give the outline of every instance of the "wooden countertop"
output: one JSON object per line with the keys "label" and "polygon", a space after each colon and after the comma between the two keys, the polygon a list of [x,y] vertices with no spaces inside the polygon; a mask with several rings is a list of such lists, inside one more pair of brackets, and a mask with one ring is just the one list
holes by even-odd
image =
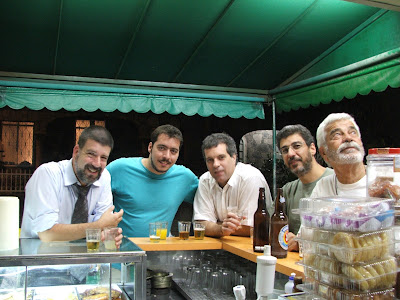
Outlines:
{"label": "wooden countertop", "polygon": [[144,238],[128,238],[143,250],[146,251],[167,251],[190,250],[215,250],[222,249],[222,244],[220,240],[215,238],[205,237],[204,240],[195,240],[193,236],[189,236],[189,240],[181,240],[177,237],[169,237],[165,240],[161,240],[158,242],[151,242],[148,237]]}
{"label": "wooden countertop", "polygon": [[[252,241],[249,237],[228,236],[220,238],[222,245],[222,249],[256,263],[257,261],[257,256],[263,255],[260,253],[253,252],[253,248]],[[283,259],[277,259],[276,270],[278,272],[285,274],[289,276],[293,271],[298,276],[304,277],[303,270],[303,266],[297,265],[296,262],[300,260],[299,253],[295,252],[288,252],[287,257]]]}
{"label": "wooden countertop", "polygon": [[[195,240],[192,235],[188,240],[181,240],[177,237],[169,237],[165,240],[160,241],[156,243],[150,242],[149,238],[128,238],[143,250],[146,251],[168,251],[191,250],[215,250],[222,249],[256,263],[258,256],[263,254],[253,252],[251,239],[248,237],[228,236],[220,238],[221,239],[215,238],[205,237],[204,240]],[[277,260],[276,271],[289,276],[293,272],[295,272],[297,276],[304,276],[302,266],[296,264],[296,262],[300,260],[298,252],[288,252],[287,258]]]}

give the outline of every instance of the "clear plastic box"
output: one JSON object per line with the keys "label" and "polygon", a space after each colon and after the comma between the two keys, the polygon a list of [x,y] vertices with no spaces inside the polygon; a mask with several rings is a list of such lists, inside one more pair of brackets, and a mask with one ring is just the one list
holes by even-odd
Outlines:
{"label": "clear plastic box", "polygon": [[350,197],[346,198],[340,197],[322,197],[320,198],[301,198],[298,212],[299,212],[302,225],[303,226],[328,230],[368,232],[384,229],[393,226],[394,222],[394,200],[390,199],[366,197]]}
{"label": "clear plastic box", "polygon": [[315,254],[328,256],[344,263],[349,263],[368,262],[385,258],[389,256],[393,256],[395,249],[392,229],[388,229],[369,233],[349,232],[343,232],[320,230],[311,228],[301,227],[301,238],[297,239],[303,250],[303,257],[305,257],[309,254]]}
{"label": "clear plastic box", "polygon": [[335,288],[325,284],[316,281],[314,282],[310,282],[299,285],[299,288],[306,292],[310,294],[315,294],[326,299],[343,300],[368,300],[375,299],[384,300],[395,299],[395,292],[394,288],[381,290],[372,292],[358,292],[350,291],[342,289]]}
{"label": "clear plastic box", "polygon": [[336,288],[342,288],[349,290],[360,292],[375,291],[381,289],[385,289],[394,287],[396,283],[397,265],[394,256],[384,260],[376,261],[372,263],[347,264],[341,263],[328,257],[316,256],[311,262],[311,257],[307,258],[309,264],[305,264],[299,263],[304,266],[304,274],[306,277],[306,283],[308,278],[312,279]]}

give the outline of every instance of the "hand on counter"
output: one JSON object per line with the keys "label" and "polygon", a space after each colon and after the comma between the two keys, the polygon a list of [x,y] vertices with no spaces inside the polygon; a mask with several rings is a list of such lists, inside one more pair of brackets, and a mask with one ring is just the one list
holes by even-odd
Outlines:
{"label": "hand on counter", "polygon": [[296,236],[296,235],[291,232],[289,232],[287,238],[288,236],[288,251],[293,251],[298,252],[299,250],[299,246],[297,241],[295,240]]}
{"label": "hand on counter", "polygon": [[[122,233],[122,229],[120,228],[116,228],[114,229],[118,230],[118,234],[116,235],[114,239],[115,241],[115,245],[117,249],[119,249],[122,242],[123,237]],[[105,241],[105,234],[104,229],[101,233],[101,239],[104,244]]]}

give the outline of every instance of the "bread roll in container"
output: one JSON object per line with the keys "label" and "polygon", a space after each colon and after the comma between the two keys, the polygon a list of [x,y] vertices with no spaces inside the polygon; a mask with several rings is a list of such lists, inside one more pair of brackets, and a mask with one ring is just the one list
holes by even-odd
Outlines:
{"label": "bread roll in container", "polygon": [[346,300],[361,299],[394,299],[397,270],[397,262],[394,256],[393,226],[394,222],[394,199],[390,198],[362,197],[322,197],[320,198],[301,198],[299,207],[300,217],[302,225],[300,236],[298,240],[303,249],[303,259],[298,263],[304,266],[305,284],[299,286],[305,291],[321,298]]}

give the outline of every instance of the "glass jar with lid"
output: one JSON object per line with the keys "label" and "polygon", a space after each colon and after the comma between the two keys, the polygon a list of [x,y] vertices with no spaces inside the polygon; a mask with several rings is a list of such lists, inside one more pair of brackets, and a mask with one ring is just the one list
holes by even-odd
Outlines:
{"label": "glass jar with lid", "polygon": [[369,150],[367,158],[367,192],[370,197],[391,198],[396,200],[396,204],[400,206],[400,148],[373,148]]}

